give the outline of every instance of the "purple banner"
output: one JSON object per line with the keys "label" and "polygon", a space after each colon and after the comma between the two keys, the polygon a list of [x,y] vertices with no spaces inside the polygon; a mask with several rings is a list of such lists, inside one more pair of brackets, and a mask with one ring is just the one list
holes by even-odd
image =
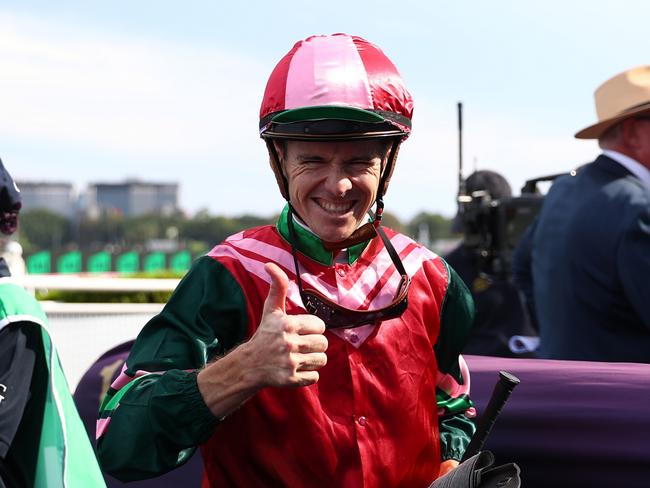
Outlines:
{"label": "purple banner", "polygon": [[498,377],[498,370],[510,371],[522,381],[515,389],[497,421],[485,446],[495,454],[497,464],[515,462],[522,468],[522,487],[635,487],[650,486],[650,448],[647,443],[650,432],[650,364],[538,360],[466,356],[471,373],[471,395],[477,406],[479,415],[486,406]]}

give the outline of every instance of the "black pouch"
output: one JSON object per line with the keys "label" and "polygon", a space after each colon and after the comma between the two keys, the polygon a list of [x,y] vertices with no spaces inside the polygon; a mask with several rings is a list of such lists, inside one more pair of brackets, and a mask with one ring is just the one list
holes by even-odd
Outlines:
{"label": "black pouch", "polygon": [[489,451],[482,451],[463,462],[456,468],[433,482],[428,488],[520,488],[521,484],[520,473],[520,468],[514,463],[510,463],[498,466],[494,466],[494,455]]}

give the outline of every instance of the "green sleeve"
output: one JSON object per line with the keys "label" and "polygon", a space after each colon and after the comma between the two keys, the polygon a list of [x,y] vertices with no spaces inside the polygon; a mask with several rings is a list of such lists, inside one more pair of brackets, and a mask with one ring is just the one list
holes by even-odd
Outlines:
{"label": "green sleeve", "polygon": [[468,379],[469,372],[464,361],[460,355],[474,323],[475,309],[471,294],[460,277],[447,263],[443,261],[448,272],[448,285],[442,307],[439,338],[434,347],[441,379],[436,390],[438,405],[441,454],[442,460],[452,459],[460,460],[475,430],[475,425],[472,418],[475,414],[472,401],[469,396]]}
{"label": "green sleeve", "polygon": [[223,265],[210,257],[202,257],[195,262],[192,268],[181,282],[160,314],[151,319],[140,333],[127,360],[127,369],[110,388],[100,409],[98,425],[98,455],[104,470],[122,481],[131,481],[160,475],[186,462],[198,445],[210,437],[218,421],[211,413],[203,401],[197,386],[197,371],[213,358],[223,354],[245,339],[247,323],[246,301],[239,284]]}

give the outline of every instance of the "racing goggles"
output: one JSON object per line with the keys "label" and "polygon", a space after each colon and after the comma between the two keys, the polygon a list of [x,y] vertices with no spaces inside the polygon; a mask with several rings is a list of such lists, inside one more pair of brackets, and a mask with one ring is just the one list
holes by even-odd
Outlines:
{"label": "racing goggles", "polygon": [[291,205],[289,205],[288,218],[288,227],[292,243],[292,254],[295,268],[297,284],[301,298],[307,312],[320,318],[325,324],[327,329],[346,328],[353,328],[370,324],[375,324],[382,321],[400,317],[408,307],[408,292],[410,285],[410,279],[397,253],[381,227],[374,227],[381,239],[390,257],[393,264],[400,274],[400,282],[395,295],[391,303],[384,307],[372,310],[355,310],[344,307],[334,302],[315,289],[304,287],[301,279],[296,248],[297,239],[294,227]]}

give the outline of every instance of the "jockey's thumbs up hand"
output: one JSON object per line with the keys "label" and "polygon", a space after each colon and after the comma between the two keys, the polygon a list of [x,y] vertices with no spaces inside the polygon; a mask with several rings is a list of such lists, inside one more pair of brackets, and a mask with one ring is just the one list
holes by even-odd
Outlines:
{"label": "jockey's thumbs up hand", "polygon": [[327,360],[325,352],[328,345],[327,339],[324,335],[325,325],[321,319],[310,314],[294,315],[286,315],[286,299],[289,287],[288,276],[275,263],[266,263],[265,269],[271,280],[269,291],[265,301],[259,326],[247,346],[250,356],[252,373],[261,386],[291,387],[306,386],[317,382],[319,378],[318,370],[326,364]]}

